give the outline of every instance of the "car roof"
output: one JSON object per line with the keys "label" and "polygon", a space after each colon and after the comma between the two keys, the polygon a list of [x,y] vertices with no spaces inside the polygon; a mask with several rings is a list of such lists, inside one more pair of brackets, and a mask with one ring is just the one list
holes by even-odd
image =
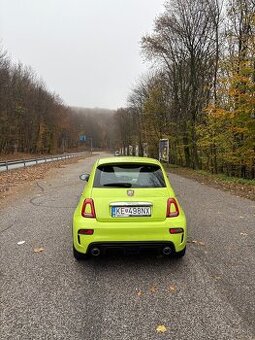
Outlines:
{"label": "car roof", "polygon": [[156,159],[145,157],[124,156],[119,156],[121,157],[112,157],[102,158],[98,160],[98,164],[96,165],[110,164],[127,163],[136,163],[149,164],[160,165],[160,162]]}

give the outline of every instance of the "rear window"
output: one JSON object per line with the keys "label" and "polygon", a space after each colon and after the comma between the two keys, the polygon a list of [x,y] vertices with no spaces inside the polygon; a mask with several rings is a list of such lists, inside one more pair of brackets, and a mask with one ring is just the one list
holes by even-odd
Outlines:
{"label": "rear window", "polygon": [[164,187],[166,186],[161,168],[157,165],[141,164],[114,164],[110,165],[108,164],[106,165],[102,165],[97,168],[94,183],[94,187],[114,187],[137,188],[153,188]]}

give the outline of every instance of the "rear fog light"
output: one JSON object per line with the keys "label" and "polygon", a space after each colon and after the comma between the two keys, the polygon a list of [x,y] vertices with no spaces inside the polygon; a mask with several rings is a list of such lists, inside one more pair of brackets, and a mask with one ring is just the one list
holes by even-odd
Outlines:
{"label": "rear fog light", "polygon": [[80,229],[78,232],[79,235],[93,235],[94,234],[94,230],[92,229]]}
{"label": "rear fog light", "polygon": [[170,234],[174,234],[183,233],[184,232],[183,228],[170,228],[169,231]]}

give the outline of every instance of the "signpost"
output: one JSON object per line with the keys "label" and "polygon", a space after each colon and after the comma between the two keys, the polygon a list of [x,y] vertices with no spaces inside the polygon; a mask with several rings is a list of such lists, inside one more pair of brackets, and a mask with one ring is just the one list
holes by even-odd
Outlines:
{"label": "signpost", "polygon": [[89,140],[90,140],[90,153],[92,154],[93,145],[92,142],[92,137],[88,137],[85,135],[80,135],[79,139],[81,143],[85,142]]}
{"label": "signpost", "polygon": [[160,160],[167,162],[169,162],[169,139],[160,139],[159,144],[159,161],[162,161]]}

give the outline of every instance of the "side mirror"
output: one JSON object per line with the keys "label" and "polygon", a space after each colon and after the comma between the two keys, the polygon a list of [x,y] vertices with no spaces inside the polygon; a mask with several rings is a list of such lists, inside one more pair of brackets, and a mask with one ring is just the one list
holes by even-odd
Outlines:
{"label": "side mirror", "polygon": [[89,174],[82,174],[78,177],[83,181],[88,181],[90,176]]}

